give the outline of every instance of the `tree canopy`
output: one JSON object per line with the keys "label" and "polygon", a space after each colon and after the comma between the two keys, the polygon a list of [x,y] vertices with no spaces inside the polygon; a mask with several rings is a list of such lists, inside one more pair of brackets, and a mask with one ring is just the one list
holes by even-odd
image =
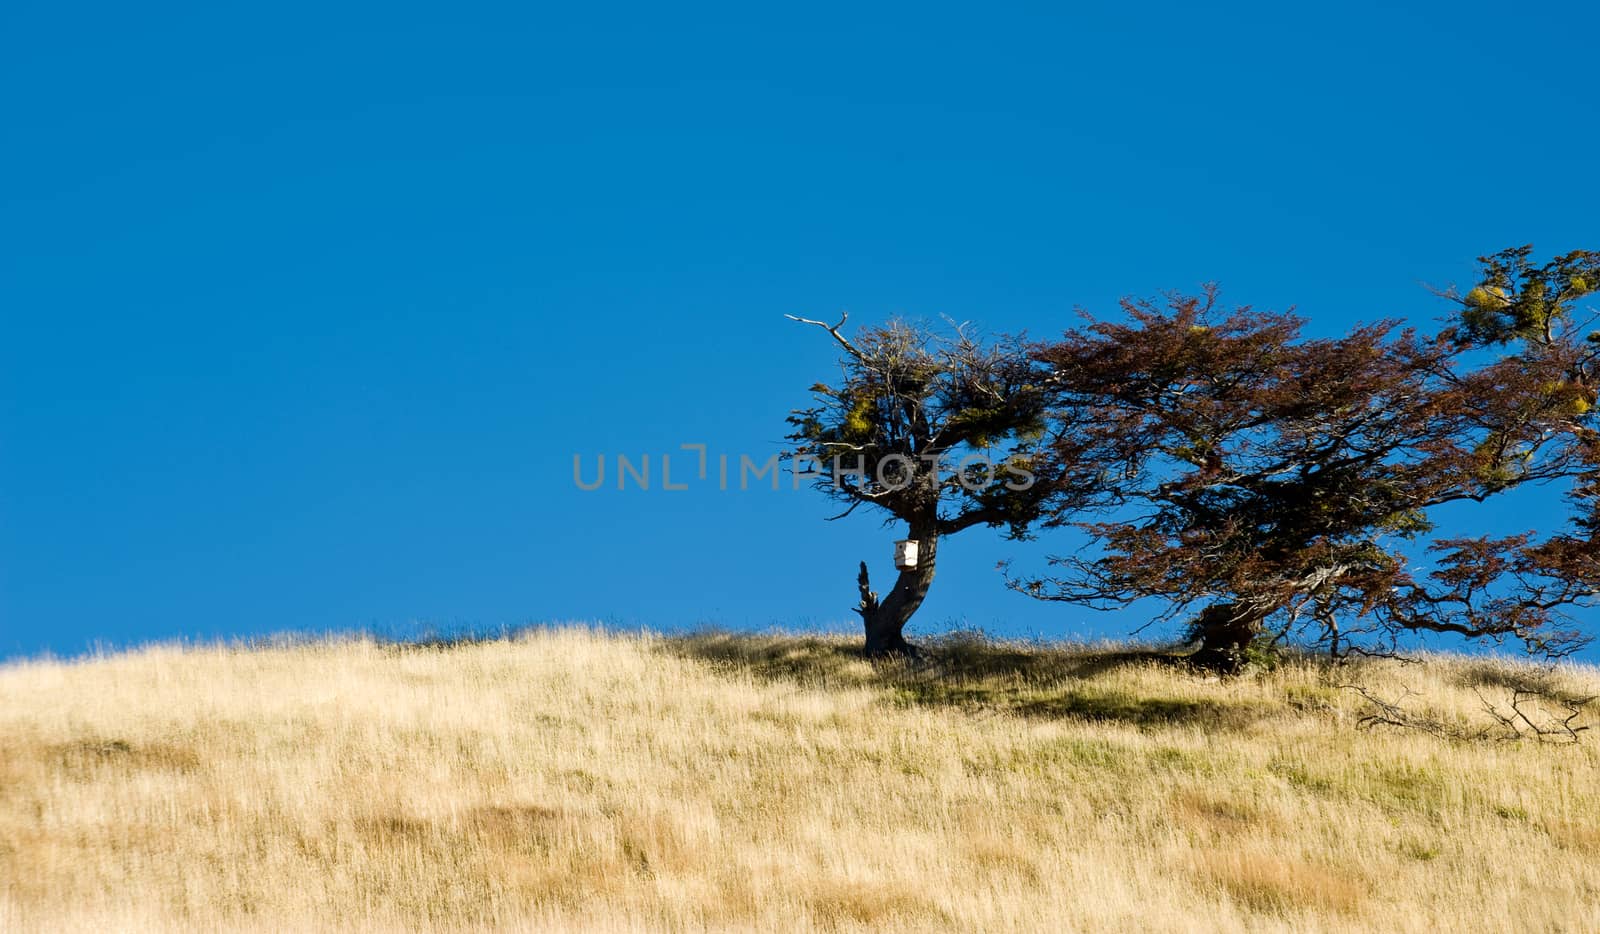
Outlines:
{"label": "tree canopy", "polygon": [[845,507],[839,519],[865,504],[918,543],[917,564],[901,570],[890,593],[882,599],[872,590],[866,562],[861,562],[857,581],[868,652],[875,655],[910,652],[901,630],[925,598],[934,576],[939,539],[978,525],[1002,528],[1013,538],[1022,538],[1042,515],[1068,515],[1085,508],[1105,490],[1084,452],[1073,453],[1075,423],[1052,408],[1052,371],[1030,354],[1024,338],[1005,336],[985,341],[959,325],[942,332],[900,321],[861,329],[853,339],[844,336],[839,325],[795,319],[824,328],[843,350],[838,380],[811,386],[814,404],[789,416],[794,455],[811,460],[814,489]]}
{"label": "tree canopy", "polygon": [[[1125,300],[1117,320],[1090,320],[1043,344],[1012,336],[982,342],[958,327],[946,336],[900,322],[864,329],[853,339],[819,321],[844,350],[840,381],[812,387],[817,404],[790,417],[798,452],[821,460],[815,487],[850,510],[868,504],[922,545],[925,563],[902,572],[888,598],[879,602],[862,563],[858,583],[869,652],[907,650],[901,630],[928,591],[939,538],[976,525],[1001,527],[1013,538],[1068,525],[1088,534],[1092,549],[1050,559],[1047,570],[1008,578],[1011,586],[1034,597],[1111,608],[1155,597],[1199,639],[1195,663],[1229,669],[1261,638],[1319,641],[1336,653],[1393,651],[1404,634],[1421,630],[1516,642],[1534,651],[1561,654],[1582,640],[1567,612],[1600,597],[1600,443],[1595,410],[1600,342],[1578,301],[1600,288],[1600,253],[1577,250],[1538,265],[1524,246],[1480,258],[1480,279],[1469,291],[1440,290],[1456,311],[1428,331],[1400,320],[1374,320],[1337,337],[1306,337],[1306,321],[1292,314],[1223,307],[1216,289],[1154,301]],[[1438,534],[1437,513],[1445,504],[1485,502],[1565,482],[1574,518],[1554,534],[1461,538]]]}
{"label": "tree canopy", "polygon": [[[1424,630],[1517,641],[1540,652],[1565,652],[1581,637],[1564,624],[1563,609],[1592,599],[1600,589],[1594,570],[1595,341],[1585,339],[1573,302],[1592,290],[1597,254],[1574,253],[1535,269],[1524,247],[1481,259],[1484,283],[1459,297],[1459,319],[1429,335],[1392,320],[1362,326],[1337,339],[1305,339],[1303,320],[1289,314],[1220,309],[1215,290],[1158,304],[1128,301],[1123,321],[1092,323],[1035,352],[1058,375],[1058,406],[1105,425],[1140,469],[1120,492],[1138,508],[1093,524],[1052,516],[1051,524],[1077,524],[1095,539],[1098,554],[1055,557],[1052,572],[1011,582],[1030,595],[1106,607],[1159,597],[1173,614],[1189,614],[1201,643],[1197,663],[1235,666],[1246,646],[1265,631],[1282,638],[1298,631],[1339,651],[1386,651],[1406,632]],[[1433,538],[1435,508],[1456,501],[1484,502],[1512,490],[1556,480],[1573,481],[1582,519],[1574,528],[1536,544],[1532,533],[1500,538]],[[1410,560],[1419,547],[1431,552],[1435,569],[1419,574]]]}

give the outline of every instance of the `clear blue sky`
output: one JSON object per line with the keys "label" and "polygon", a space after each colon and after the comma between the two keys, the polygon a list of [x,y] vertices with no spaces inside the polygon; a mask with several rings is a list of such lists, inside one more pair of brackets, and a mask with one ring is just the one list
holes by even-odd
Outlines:
{"label": "clear blue sky", "polygon": [[[806,492],[579,492],[571,481],[572,455],[668,453],[687,441],[760,456],[777,450],[785,416],[833,366],[829,342],[781,316],[955,316],[998,330],[1058,331],[1076,305],[1108,311],[1117,296],[1220,280],[1231,300],[1298,309],[1328,333],[1363,319],[1443,313],[1419,283],[1468,279],[1474,255],[1530,241],[1545,251],[1600,247],[1592,4],[1090,5],[361,5],[67,4],[10,0],[0,14],[0,655],[80,651],[91,644],[303,630],[459,628],[571,619],[672,626],[852,625],[853,566],[866,556],[886,579],[892,534],[864,515],[828,524],[829,506]],[[913,630],[973,625],[1001,632],[1080,637],[1120,633],[1138,620],[1034,603],[999,587],[996,559],[1035,560],[1051,543],[1018,548],[979,528],[943,545],[940,578]],[[1551,525],[1555,514],[1533,510],[1495,522]]]}

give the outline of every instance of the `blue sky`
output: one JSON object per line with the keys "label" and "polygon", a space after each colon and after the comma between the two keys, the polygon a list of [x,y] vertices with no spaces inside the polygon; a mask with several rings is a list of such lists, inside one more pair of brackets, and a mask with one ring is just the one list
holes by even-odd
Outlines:
{"label": "blue sky", "polygon": [[[1230,300],[1300,310],[1320,333],[1395,314],[1425,321],[1445,311],[1420,285],[1467,280],[1474,255],[1531,241],[1544,252],[1600,246],[1591,47],[1600,16],[1590,4],[1099,5],[340,5],[62,5],[11,1],[0,19],[0,655],[293,630],[483,628],[562,619],[668,626],[852,625],[853,566],[867,557],[885,578],[893,533],[863,515],[828,524],[829,505],[803,491],[578,491],[571,480],[572,455],[671,453],[683,442],[762,457],[779,449],[784,417],[834,365],[827,337],[782,315],[971,319],[992,330],[1059,331],[1077,305],[1108,312],[1117,297],[1220,280]],[[1117,635],[1141,620],[1035,603],[1000,588],[995,560],[1037,561],[1051,541],[1019,548],[980,528],[943,544],[939,582],[912,629],[976,626],[1004,633],[1073,637]],[[1552,511],[1489,509],[1472,522],[1549,528]]]}

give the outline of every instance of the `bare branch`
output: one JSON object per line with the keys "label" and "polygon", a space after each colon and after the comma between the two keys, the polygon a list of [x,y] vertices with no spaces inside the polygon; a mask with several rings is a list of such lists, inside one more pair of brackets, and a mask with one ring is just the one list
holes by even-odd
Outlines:
{"label": "bare branch", "polygon": [[838,323],[830,326],[826,322],[785,314],[786,318],[801,323],[820,327],[827,331],[849,353],[858,360],[865,362],[866,358],[840,331],[848,319],[848,311],[842,313]]}
{"label": "bare branch", "polygon": [[1490,738],[1486,731],[1466,732],[1454,728],[1435,718],[1416,713],[1404,708],[1404,702],[1415,694],[1408,689],[1403,689],[1401,696],[1390,702],[1359,684],[1348,683],[1337,686],[1342,689],[1351,691],[1365,700],[1371,706],[1371,711],[1357,720],[1358,727],[1369,729],[1385,726],[1422,732],[1440,739],[1459,741],[1464,740],[1480,740]]}
{"label": "bare branch", "polygon": [[879,608],[878,594],[871,589],[867,563],[863,561],[859,564],[858,585],[860,596],[860,602],[856,610],[865,618],[869,618],[877,612]]}
{"label": "bare branch", "polygon": [[1508,706],[1504,711],[1476,691],[1485,711],[1514,736],[1530,736],[1544,742],[1576,744],[1582,740],[1581,734],[1591,729],[1591,725],[1576,722],[1597,697],[1572,697],[1547,686],[1520,685],[1512,688]]}
{"label": "bare branch", "polygon": [[864,499],[856,499],[846,510],[836,515],[827,518],[825,521],[837,521],[846,518],[858,508],[862,503],[868,501]]}
{"label": "bare branch", "polygon": [[1370,705],[1370,711],[1358,719],[1357,724],[1364,729],[1389,727],[1420,732],[1445,740],[1460,742],[1513,742],[1528,739],[1543,743],[1576,745],[1591,726],[1577,721],[1597,698],[1570,696],[1550,686],[1528,682],[1510,685],[1509,705],[1503,709],[1474,689],[1486,713],[1495,721],[1496,727],[1469,729],[1404,707],[1406,700],[1417,695],[1406,688],[1396,700],[1388,701],[1360,684],[1348,683],[1338,686],[1357,694]]}

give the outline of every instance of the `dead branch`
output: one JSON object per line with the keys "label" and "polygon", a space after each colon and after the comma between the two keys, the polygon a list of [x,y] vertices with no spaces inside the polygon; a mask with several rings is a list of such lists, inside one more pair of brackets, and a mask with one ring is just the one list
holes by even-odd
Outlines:
{"label": "dead branch", "polygon": [[1457,742],[1513,742],[1530,739],[1543,743],[1576,745],[1591,726],[1578,721],[1597,697],[1573,697],[1547,685],[1522,684],[1512,686],[1509,704],[1503,709],[1474,689],[1486,713],[1496,722],[1494,727],[1467,729],[1406,708],[1406,700],[1417,695],[1409,689],[1402,689],[1401,695],[1393,701],[1387,700],[1361,685],[1348,683],[1337,686],[1357,694],[1370,705],[1370,711],[1358,719],[1357,725],[1364,729],[1387,727],[1420,732],[1442,739]]}
{"label": "dead branch", "polygon": [[1476,691],[1485,711],[1509,732],[1521,736],[1531,736],[1545,742],[1575,744],[1581,741],[1581,734],[1591,728],[1590,724],[1577,723],[1578,719],[1597,698],[1593,696],[1577,698],[1567,696],[1547,687],[1518,686],[1513,688],[1507,710],[1503,710]]}
{"label": "dead branch", "polygon": [[848,311],[842,313],[838,323],[830,326],[826,322],[785,314],[786,318],[802,323],[820,327],[827,331],[851,356],[864,363],[866,362],[865,357],[840,331],[848,319]]}
{"label": "dead branch", "polygon": [[861,561],[858,579],[858,586],[860,594],[860,602],[856,610],[865,618],[876,612],[879,606],[878,594],[871,589],[867,565],[865,561]]}
{"label": "dead branch", "polygon": [[1348,683],[1337,686],[1357,694],[1371,706],[1370,712],[1358,719],[1356,724],[1363,729],[1372,729],[1384,726],[1422,732],[1440,739],[1455,741],[1483,740],[1490,738],[1485,731],[1469,732],[1451,726],[1436,718],[1427,716],[1405,709],[1404,704],[1407,699],[1417,695],[1409,689],[1403,689],[1399,699],[1388,701],[1359,684]]}

